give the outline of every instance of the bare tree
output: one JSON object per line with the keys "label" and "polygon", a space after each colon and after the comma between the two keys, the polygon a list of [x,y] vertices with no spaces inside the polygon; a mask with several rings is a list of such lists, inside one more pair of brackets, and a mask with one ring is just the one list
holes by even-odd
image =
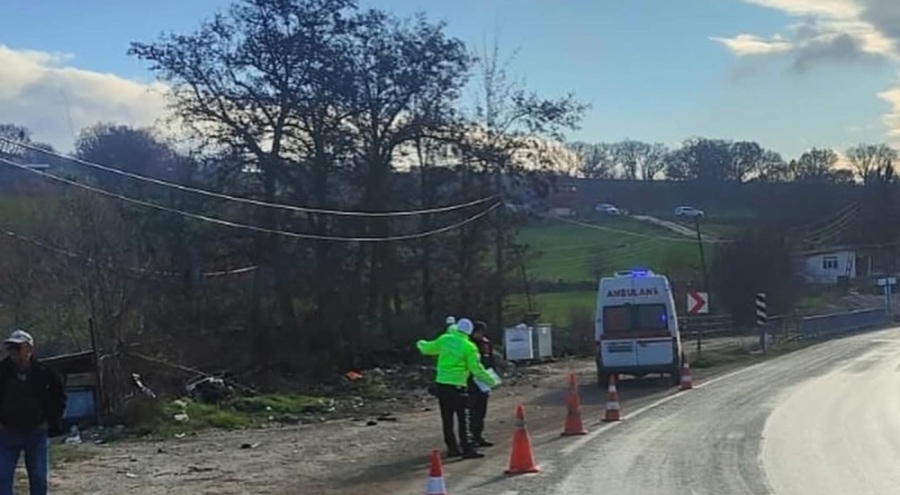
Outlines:
{"label": "bare tree", "polygon": [[741,141],[731,144],[731,162],[730,179],[737,182],[745,182],[752,177],[760,174],[766,151],[757,142],[747,141]]}
{"label": "bare tree", "polygon": [[[475,135],[473,140],[467,137],[465,151],[488,175],[494,192],[504,197],[507,183],[514,182],[519,168],[515,158],[520,151],[529,147],[529,141],[536,137],[555,139],[561,139],[563,130],[576,128],[588,106],[580,102],[571,94],[553,99],[546,99],[526,90],[511,79],[508,69],[514,55],[506,60],[501,60],[499,44],[495,39],[491,52],[485,47],[482,56],[478,58],[479,78],[482,91],[472,119],[474,124]],[[515,265],[508,263],[505,253],[510,245],[512,232],[506,222],[503,208],[495,224],[495,268],[494,317],[497,326],[502,328],[504,316],[505,282],[506,275]]]}
{"label": "bare tree", "polygon": [[[329,146],[306,133],[309,123],[333,118],[353,79],[346,76],[350,61],[346,54],[347,36],[356,24],[348,18],[356,3],[351,0],[242,0],[232,5],[228,12],[203,23],[199,29],[188,35],[167,35],[153,43],[133,43],[129,53],[153,64],[152,69],[174,89],[173,109],[204,142],[242,154],[258,170],[263,199],[269,203],[279,202],[285,188],[279,183],[286,174],[286,166],[310,158],[310,149],[321,150]],[[276,327],[297,330],[299,326],[292,286],[294,269],[282,239],[274,235],[255,235],[257,263],[267,269],[258,270],[254,283],[256,304],[251,320],[259,330],[259,345],[268,352],[283,348],[272,333]],[[260,220],[267,229],[278,229],[285,220],[275,209],[267,208],[260,212]],[[313,165],[320,167],[328,162],[312,156]],[[268,309],[266,299],[275,300],[274,312]],[[270,295],[268,286],[275,287]]]}
{"label": "bare tree", "polygon": [[880,173],[889,168],[893,168],[893,164],[897,159],[897,151],[885,144],[873,145],[875,144],[860,144],[850,148],[846,152],[847,158],[859,179],[865,184],[869,183]]}
{"label": "bare tree", "polygon": [[640,167],[642,179],[646,181],[656,180],[661,173],[665,171],[666,162],[669,152],[668,148],[663,143],[653,143],[646,148],[646,152],[642,159],[642,162]]}
{"label": "bare tree", "polygon": [[581,142],[575,142],[568,145],[569,149],[573,151],[578,157],[580,161],[579,172],[582,177],[593,179],[612,179],[616,177],[616,161],[613,153],[614,145],[607,143],[599,143],[593,144]]}
{"label": "bare tree", "polygon": [[808,182],[839,183],[851,182],[853,178],[853,172],[846,170],[840,170],[835,167],[840,161],[839,155],[834,151],[830,149],[825,149],[813,148],[803,154],[795,163],[793,168],[794,180]]}

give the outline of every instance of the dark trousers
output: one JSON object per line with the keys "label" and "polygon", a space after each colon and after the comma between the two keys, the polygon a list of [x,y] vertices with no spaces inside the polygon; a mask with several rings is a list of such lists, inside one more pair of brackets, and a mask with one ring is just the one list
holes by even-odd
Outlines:
{"label": "dark trousers", "polygon": [[[469,452],[474,450],[474,444],[472,430],[472,411],[470,405],[470,397],[466,388],[442,384],[437,384],[437,392],[441,415],[444,440],[449,451],[454,452]],[[457,421],[459,432],[459,442],[454,431],[454,417]]]}
{"label": "dark trousers", "polygon": [[485,426],[485,420],[487,412],[489,394],[480,391],[480,390],[470,391],[471,395],[472,419],[472,428],[473,438],[477,440],[483,440],[483,434]]}
{"label": "dark trousers", "polygon": [[15,469],[20,456],[24,451],[24,459],[29,482],[29,494],[34,495],[44,495],[48,494],[49,442],[47,430],[39,429],[27,431],[16,431],[4,429],[0,433],[0,495],[13,495]]}

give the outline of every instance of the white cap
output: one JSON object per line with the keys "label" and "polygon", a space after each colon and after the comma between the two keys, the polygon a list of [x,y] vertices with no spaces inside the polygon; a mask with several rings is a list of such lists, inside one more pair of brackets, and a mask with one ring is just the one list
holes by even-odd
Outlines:
{"label": "white cap", "polygon": [[34,340],[32,336],[28,333],[21,329],[17,329],[11,333],[9,337],[4,341],[4,344],[27,344],[32,347],[34,346]]}
{"label": "white cap", "polygon": [[472,321],[466,318],[461,318],[457,323],[457,328],[463,333],[467,335],[471,335],[474,329],[474,325],[473,325]]}
{"label": "white cap", "polygon": [[451,325],[456,323],[456,320],[454,316],[447,316],[445,322],[447,323],[445,324]]}

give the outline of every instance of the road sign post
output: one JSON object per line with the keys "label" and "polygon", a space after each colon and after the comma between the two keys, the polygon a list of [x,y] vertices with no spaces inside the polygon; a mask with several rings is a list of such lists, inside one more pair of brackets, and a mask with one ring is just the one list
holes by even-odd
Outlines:
{"label": "road sign post", "polygon": [[886,277],[878,279],[878,285],[884,288],[885,306],[885,310],[889,320],[893,320],[892,295],[893,297],[893,286],[897,284],[897,279],[894,277]]}
{"label": "road sign post", "polygon": [[768,341],[767,334],[768,311],[767,308],[767,297],[765,293],[757,293],[755,298],[756,320],[757,325],[760,329],[760,347],[764,354],[767,350]]}
{"label": "road sign post", "polygon": [[[686,298],[686,307],[688,316],[689,315],[709,314],[709,296],[707,292],[693,291],[688,291]],[[697,343],[697,350],[698,356],[701,352],[702,346],[702,331],[696,331]]]}

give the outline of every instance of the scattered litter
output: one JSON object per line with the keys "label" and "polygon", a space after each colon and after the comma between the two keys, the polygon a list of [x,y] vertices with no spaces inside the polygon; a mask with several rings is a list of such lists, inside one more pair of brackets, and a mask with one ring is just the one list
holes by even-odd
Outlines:
{"label": "scattered litter", "polygon": [[261,445],[260,441],[252,444],[246,443],[242,444],[240,448],[243,449],[254,449],[260,446]]}
{"label": "scattered litter", "polygon": [[178,413],[173,416],[174,420],[178,422],[186,422],[189,420],[189,416],[185,413]]}
{"label": "scattered litter", "polygon": [[157,395],[143,383],[140,375],[136,373],[131,373],[132,382],[144,395],[152,399],[156,399]]}
{"label": "scattered litter", "polygon": [[230,386],[222,379],[217,377],[208,376],[188,384],[186,390],[189,396],[202,403],[217,404],[222,402],[233,395],[234,389]]}
{"label": "scattered litter", "polygon": [[82,440],[79,429],[77,425],[73,425],[70,429],[70,434],[64,441],[65,444],[74,445],[81,444]]}

